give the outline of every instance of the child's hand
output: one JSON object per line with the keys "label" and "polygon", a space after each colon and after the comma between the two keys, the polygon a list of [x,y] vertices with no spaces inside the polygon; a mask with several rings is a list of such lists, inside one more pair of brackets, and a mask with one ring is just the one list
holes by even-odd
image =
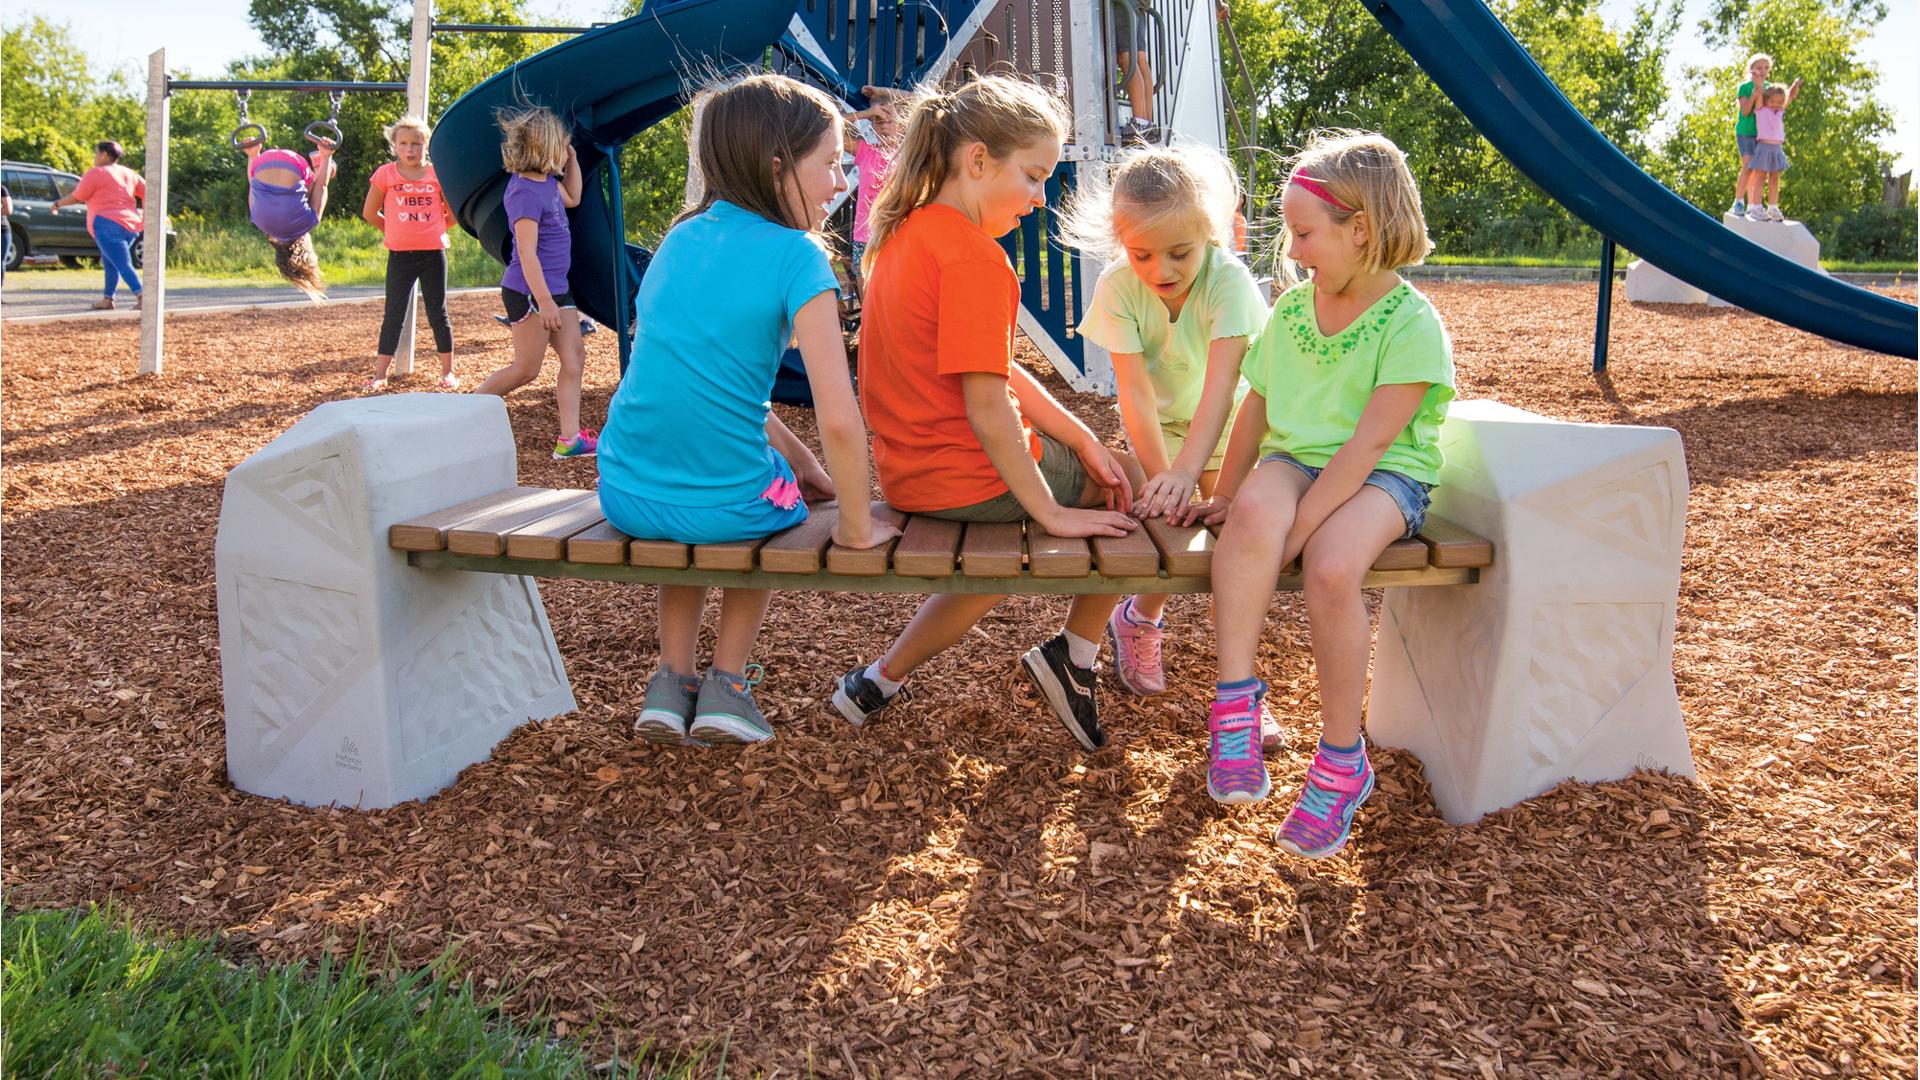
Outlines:
{"label": "child's hand", "polygon": [[1074,451],[1085,467],[1091,480],[1105,491],[1107,509],[1122,512],[1135,504],[1130,483],[1118,459],[1089,430]]}
{"label": "child's hand", "polygon": [[537,316],[541,327],[550,333],[557,332],[561,329],[562,323],[561,311],[554,307],[538,309]]}
{"label": "child's hand", "polygon": [[811,464],[803,464],[795,470],[796,480],[801,490],[803,498],[809,504],[829,502],[835,500],[837,496],[835,486],[830,475],[816,462]]}
{"label": "child's hand", "polygon": [[578,156],[575,147],[569,142],[563,171],[563,175],[571,176],[578,170]]}
{"label": "child's hand", "polygon": [[1197,486],[1197,479],[1178,468],[1170,468],[1147,481],[1132,508],[1135,515],[1143,518],[1165,516],[1171,516],[1176,510],[1189,504]]}
{"label": "child's hand", "polygon": [[1121,537],[1139,528],[1139,522],[1126,514],[1108,510],[1082,509],[1055,507],[1045,518],[1036,520],[1047,532],[1060,537]]}
{"label": "child's hand", "polygon": [[1201,525],[1210,527],[1223,523],[1229,515],[1232,502],[1232,495],[1217,495],[1204,502],[1186,504],[1168,515],[1170,523],[1180,526]]}
{"label": "child's hand", "polygon": [[867,549],[879,546],[901,534],[896,526],[871,520],[864,534],[856,530],[854,522],[844,517],[837,520],[833,532],[833,542],[840,546],[855,549]]}

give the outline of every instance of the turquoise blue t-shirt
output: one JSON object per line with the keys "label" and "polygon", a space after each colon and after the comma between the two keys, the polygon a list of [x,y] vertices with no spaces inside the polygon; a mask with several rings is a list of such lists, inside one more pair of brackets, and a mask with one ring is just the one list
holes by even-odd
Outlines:
{"label": "turquoise blue t-shirt", "polygon": [[601,482],[629,495],[688,508],[738,505],[760,497],[776,477],[775,454],[765,435],[771,390],[799,309],[822,293],[838,289],[825,249],[811,234],[783,226],[725,201],[716,201],[707,212],[676,225],[662,242],[647,271],[635,302],[636,333],[629,366],[611,403],[597,452]]}

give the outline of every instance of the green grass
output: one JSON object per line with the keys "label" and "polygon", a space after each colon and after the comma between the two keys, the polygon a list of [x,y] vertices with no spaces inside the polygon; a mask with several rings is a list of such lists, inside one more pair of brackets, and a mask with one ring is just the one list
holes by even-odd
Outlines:
{"label": "green grass", "polygon": [[8,912],[0,930],[6,992],[0,999],[0,1055],[9,1076],[67,1078],[128,1075],[275,1078],[298,1076],[484,1078],[688,1077],[695,1068],[725,1070],[721,1062],[647,1060],[648,1047],[596,1064],[578,1043],[551,1037],[545,1024],[506,1017],[496,1002],[481,1000],[445,957],[427,969],[394,974],[378,971],[362,949],[343,961],[276,966],[233,961],[211,940],[154,936],[132,928],[112,912],[94,908],[84,912]]}

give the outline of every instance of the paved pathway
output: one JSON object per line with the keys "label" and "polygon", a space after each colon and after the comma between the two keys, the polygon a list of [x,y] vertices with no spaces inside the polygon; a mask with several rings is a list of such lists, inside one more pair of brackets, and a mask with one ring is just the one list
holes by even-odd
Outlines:
{"label": "paved pathway", "polygon": [[[112,311],[90,311],[89,306],[99,295],[99,285],[51,288],[16,288],[11,280],[0,292],[0,317],[9,322],[31,323],[74,318],[103,319],[138,319],[138,311],[131,307],[131,296],[122,290],[119,308]],[[169,316],[189,312],[233,311],[252,308],[305,307],[312,303],[287,285],[218,285],[168,286],[167,311]],[[338,286],[328,290],[328,303],[353,303],[381,299],[385,293],[379,286]],[[449,289],[450,296],[490,289]],[[31,272],[17,279],[22,286],[31,283]]]}

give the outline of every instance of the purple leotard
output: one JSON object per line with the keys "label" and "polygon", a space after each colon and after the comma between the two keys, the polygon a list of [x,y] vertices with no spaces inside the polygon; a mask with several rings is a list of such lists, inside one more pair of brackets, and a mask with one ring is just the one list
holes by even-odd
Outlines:
{"label": "purple leotard", "polygon": [[[250,221],[271,239],[279,243],[287,243],[307,234],[317,225],[319,218],[310,205],[307,186],[313,175],[311,166],[303,156],[291,150],[271,149],[259,154],[249,167],[250,205]],[[300,183],[290,188],[271,184],[254,177],[261,169],[270,167],[294,169],[300,176]]]}

